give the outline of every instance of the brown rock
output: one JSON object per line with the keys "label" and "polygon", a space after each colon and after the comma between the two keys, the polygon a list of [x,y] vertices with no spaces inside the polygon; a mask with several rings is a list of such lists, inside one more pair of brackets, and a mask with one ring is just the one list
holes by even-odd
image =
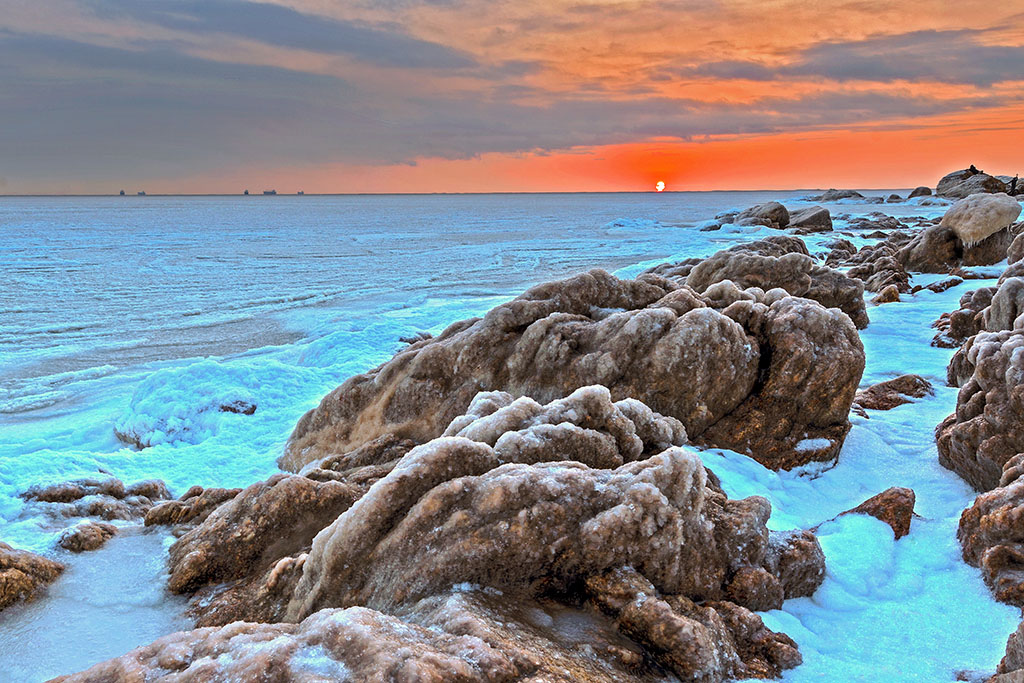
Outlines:
{"label": "brown rock", "polygon": [[1024,480],[1019,479],[979,495],[972,506],[962,513],[957,535],[961,544],[964,560],[973,566],[979,567],[988,586],[992,589],[997,600],[1024,607],[1024,577],[1019,569],[1024,558],[1024,547],[1021,536],[1021,521],[1024,517]]}
{"label": "brown rock", "polygon": [[27,551],[17,550],[0,541],[0,611],[20,600],[31,599],[47,585],[55,580],[64,571],[64,565]]}
{"label": "brown rock", "polygon": [[949,174],[940,179],[936,188],[936,195],[953,198],[964,198],[977,193],[1005,193],[1007,189],[1006,185],[1000,180],[982,172],[973,173],[968,169],[963,169]]}
{"label": "brown rock", "polygon": [[868,499],[856,507],[840,514],[863,514],[871,516],[884,522],[891,527],[897,540],[908,534],[910,530],[911,521],[914,515],[914,506],[916,499],[914,491],[908,488],[893,487]]}
{"label": "brown rock", "polygon": [[457,636],[424,628],[358,606],[344,610],[325,610],[298,624],[261,624],[240,622],[217,628],[204,628],[176,633],[74,675],[53,679],[63,683],[98,683],[112,681],[147,681],[165,677],[183,681],[217,680],[232,681],[278,680],[287,681],[342,680],[449,681],[467,683],[517,681],[530,670],[522,671],[500,651],[477,637]]}
{"label": "brown rock", "polygon": [[[781,290],[740,289],[731,283],[717,282],[701,294],[652,272],[635,281],[618,280],[600,270],[566,280],[539,286],[481,319],[458,322],[436,338],[413,345],[376,370],[351,378],[298,423],[279,464],[293,471],[331,454],[346,453],[386,434],[422,443],[440,435],[453,419],[464,412],[477,391],[499,390],[545,402],[567,395],[585,384],[605,384],[615,399],[636,398],[662,414],[680,418],[690,436],[708,444],[716,442],[701,435],[743,404],[755,404],[772,428],[757,430],[718,429],[728,441],[773,467],[834,457],[848,429],[847,412],[863,366],[863,352],[856,331],[846,316],[826,310],[812,302],[785,296]],[[758,393],[761,352],[771,359],[770,397]],[[817,453],[795,452],[793,447],[804,438],[828,438],[830,446]],[[816,394],[804,394],[803,378]],[[799,380],[790,371],[805,373]]]}
{"label": "brown rock", "polygon": [[812,206],[797,211],[790,214],[789,227],[805,229],[810,232],[826,232],[832,230],[833,225],[830,213],[827,209],[819,206]]}
{"label": "brown rock", "polygon": [[966,246],[954,229],[947,225],[935,225],[927,228],[921,232],[906,246],[899,251],[897,257],[907,271],[935,273],[955,273],[960,266],[991,265],[1005,259],[1012,237],[1008,230],[1001,230],[979,241],[972,246]]}
{"label": "brown rock", "polygon": [[908,196],[908,198],[913,198],[921,196],[931,196],[932,192],[930,188],[926,186],[920,186],[912,190]]}
{"label": "brown rock", "polygon": [[205,488],[198,486],[192,486],[179,500],[171,500],[155,506],[146,513],[145,520],[145,526],[160,525],[187,525],[194,526],[205,520],[213,510],[222,504],[234,498],[243,489]]}
{"label": "brown rock", "polygon": [[868,388],[857,392],[854,402],[863,408],[874,410],[889,410],[897,406],[910,403],[912,398],[922,398],[934,393],[932,386],[928,381],[917,375],[909,374],[875,384]]}
{"label": "brown rock", "polygon": [[315,534],[334,520],[361,494],[362,490],[333,481],[317,482],[298,475],[278,474],[263,482],[254,484],[212,512],[203,523],[177,540],[170,549],[170,589],[175,592],[190,592],[205,584],[241,578],[261,567],[265,568],[282,558],[307,547]]}
{"label": "brown rock", "polygon": [[1024,259],[1024,233],[1016,235],[1007,251],[1007,256],[1009,264],[1012,264],[1020,262]]}
{"label": "brown rock", "polygon": [[[968,339],[984,329],[983,311],[990,305],[996,288],[992,287],[985,287],[965,293],[960,300],[960,309],[952,312],[943,314],[932,326],[940,331],[933,340],[932,345],[944,348],[956,348],[960,346]],[[957,386],[963,382],[954,383],[951,378],[950,385]]]}
{"label": "brown rock", "polygon": [[739,213],[733,221],[738,225],[757,224],[777,228],[786,228],[790,223],[790,215],[787,209],[780,203],[772,201],[753,206]]}
{"label": "brown rock", "polygon": [[[1002,674],[1005,676],[996,676],[994,680],[1000,683],[1016,683],[1024,677],[1024,622],[1021,622],[1016,631],[1009,636],[1006,648],[1006,653],[997,670],[997,674]],[[1014,673],[1019,675],[1014,677]]]}
{"label": "brown rock", "polygon": [[938,426],[936,433],[940,464],[956,472],[979,491],[987,491],[998,485],[1003,465],[1014,455],[1024,451],[1024,353],[1018,350],[1024,346],[1024,330],[983,332],[971,338],[955,356],[950,367],[951,380],[967,378],[958,395],[956,412]]}
{"label": "brown rock", "polygon": [[117,527],[111,524],[102,522],[86,521],[64,531],[58,539],[58,544],[65,549],[75,552],[91,551],[99,548],[117,533]]}
{"label": "brown rock", "polygon": [[818,265],[807,253],[805,245],[797,238],[789,238],[793,242],[785,243],[780,240],[771,243],[789,251],[780,255],[775,251],[762,248],[761,243],[747,244],[718,252],[695,266],[686,279],[686,285],[698,293],[704,293],[714,284],[728,280],[741,288],[757,287],[766,292],[778,288],[792,295],[815,300],[827,307],[841,308],[859,328],[866,328],[868,321],[863,298],[863,285],[858,281],[830,268]]}
{"label": "brown rock", "polygon": [[872,299],[872,303],[877,305],[887,303],[900,302],[900,289],[895,283],[887,286],[877,295]]}
{"label": "brown rock", "polygon": [[[493,410],[491,395],[482,395],[472,421],[456,420],[448,431],[459,436],[441,438],[409,451],[396,468],[315,538],[288,613],[293,620],[328,605],[362,604],[387,608],[437,593],[444,587],[466,582],[507,590],[543,586],[544,590],[568,590],[579,577],[630,564],[665,592],[707,597],[723,596],[724,586],[742,566],[765,566],[770,538],[764,525],[769,509],[763,498],[732,501],[708,486],[706,472],[692,453],[674,447],[639,461],[656,444],[682,435],[674,421],[643,411],[630,401],[631,416],[617,415],[606,390],[593,386],[538,410],[531,400],[523,398]],[[585,456],[591,467],[564,459]],[[573,425],[595,425],[597,433]],[[661,427],[636,429],[637,422]]]}
{"label": "brown rock", "polygon": [[107,520],[135,520],[144,517],[157,501],[171,496],[162,481],[150,480],[142,481],[127,487],[117,478],[108,477],[83,479],[46,486],[33,486],[22,494],[23,498],[53,517],[89,517]]}

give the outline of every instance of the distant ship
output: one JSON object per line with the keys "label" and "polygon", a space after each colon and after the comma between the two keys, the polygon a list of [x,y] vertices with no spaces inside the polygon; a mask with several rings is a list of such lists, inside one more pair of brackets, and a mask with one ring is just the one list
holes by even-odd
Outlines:
{"label": "distant ship", "polygon": [[249,195],[249,191],[246,189],[243,194],[247,196]]}
{"label": "distant ship", "polygon": [[125,194],[126,194],[124,190],[120,190],[120,196],[125,196]]}
{"label": "distant ship", "polygon": [[275,195],[277,194],[276,190],[264,190],[262,195]]}
{"label": "distant ship", "polygon": [[301,190],[297,192],[297,195],[303,195],[305,194],[303,190],[302,192]]}
{"label": "distant ship", "polygon": [[146,196],[146,192],[144,191],[140,191],[136,193],[139,196]]}

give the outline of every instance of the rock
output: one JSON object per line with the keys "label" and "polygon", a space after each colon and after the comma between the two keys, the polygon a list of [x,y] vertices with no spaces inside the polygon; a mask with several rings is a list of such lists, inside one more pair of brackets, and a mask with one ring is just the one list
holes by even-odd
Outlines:
{"label": "rock", "polygon": [[904,199],[897,194],[889,194],[885,199],[886,203],[900,203]]}
{"label": "rock", "polygon": [[1024,233],[1016,235],[1007,251],[1007,257],[1009,265],[1024,261]]}
{"label": "rock", "polygon": [[[732,502],[710,485],[697,455],[676,446],[637,461],[657,443],[681,437],[677,424],[630,401],[631,418],[618,418],[605,389],[592,386],[540,410],[529,399],[519,399],[492,411],[485,405],[451,424],[448,435],[411,450],[391,472],[314,539],[286,615],[294,621],[325,607],[359,604],[386,610],[433,595],[454,584],[470,583],[502,590],[556,593],[570,591],[578,579],[621,566],[632,566],[663,592],[710,599],[723,597],[724,585],[739,568],[769,566],[769,536],[764,526],[770,507],[761,497]],[[590,431],[560,421],[562,415],[583,425],[606,409],[613,418],[602,430],[621,424],[620,446],[610,433],[602,447]],[[637,432],[655,441],[645,446],[641,437],[624,438],[636,422],[653,425]],[[590,463],[566,461],[566,453],[583,455]],[[491,397],[485,394],[479,400],[489,405]]]}
{"label": "rock", "polygon": [[911,290],[913,294],[926,290],[935,293],[941,293],[951,288],[963,283],[964,280],[958,277],[952,277],[925,286],[919,285],[915,285]]}
{"label": "rock", "polygon": [[119,479],[109,477],[105,478],[90,478],[44,486],[34,486],[23,492],[21,497],[54,518],[85,517],[99,518],[107,521],[120,520],[135,520],[143,518],[157,501],[171,497],[163,482],[155,480],[142,481],[127,487]]}
{"label": "rock", "polygon": [[797,211],[790,214],[789,219],[789,227],[794,228],[802,228],[811,232],[826,232],[832,230],[833,225],[830,213],[827,209],[819,206],[812,206]]}
{"label": "rock", "polygon": [[852,229],[866,231],[879,231],[886,235],[889,233],[883,231],[897,231],[906,229],[908,226],[898,219],[881,212],[873,212],[865,216],[856,216],[848,217],[848,223]]}
{"label": "rock", "polygon": [[945,176],[937,183],[936,194],[943,197],[964,198],[977,193],[1005,193],[1007,189],[1005,183],[985,173],[973,173],[968,169],[956,171]]}
{"label": "rock", "polygon": [[21,600],[31,599],[47,585],[54,581],[64,570],[64,565],[27,551],[17,550],[0,541],[0,611]]}
{"label": "rock", "polygon": [[766,292],[779,288],[792,295],[815,300],[827,307],[841,308],[861,330],[868,325],[868,320],[863,298],[863,286],[858,281],[830,268],[817,265],[807,253],[805,244],[797,238],[789,238],[789,243],[775,237],[758,242],[742,245],[718,252],[693,267],[686,278],[686,285],[698,293],[707,293],[712,285],[728,281],[743,289],[755,287]]}
{"label": "rock", "polygon": [[932,386],[928,381],[918,375],[908,374],[873,385],[866,389],[857,392],[854,403],[865,409],[878,410],[889,410],[903,404],[910,403],[912,398],[922,398],[935,393]]}
{"label": "rock", "polygon": [[1024,329],[998,332],[982,332],[971,338],[957,354],[950,366],[951,380],[969,376],[958,394],[956,412],[940,424],[936,431],[940,464],[954,471],[979,491],[987,491],[998,485],[1003,466],[1013,455],[1024,452],[1024,353]]}
{"label": "rock", "polygon": [[1011,277],[1000,282],[994,294],[988,307],[983,310],[981,316],[985,331],[995,332],[1016,329],[1024,329],[1024,277]]}
{"label": "rock", "polygon": [[[841,443],[849,427],[845,421],[856,389],[850,385],[863,372],[862,346],[848,318],[837,311],[833,315],[822,317],[816,303],[800,299],[788,299],[773,304],[764,321],[764,346],[773,349],[766,373],[763,368],[761,391],[751,395],[736,409],[700,433],[690,436],[700,443],[724,447],[749,454],[767,467],[789,469],[803,462],[832,460],[839,454],[832,444]],[[831,349],[828,363],[824,364],[807,350],[823,346]],[[823,439],[829,444],[817,449],[807,449],[807,443],[820,443],[814,439]]]}
{"label": "rock", "polygon": [[958,201],[943,215],[940,226],[952,228],[966,247],[973,247],[987,238],[1009,227],[1021,213],[1021,205],[1006,194],[974,194]]}
{"label": "rock", "polygon": [[[992,287],[985,287],[965,293],[960,300],[960,309],[952,312],[943,314],[932,326],[940,331],[933,340],[931,345],[943,348],[958,348],[971,337],[984,329],[983,311],[990,305],[996,288]],[[949,386],[959,386],[968,380],[966,376],[962,381],[949,380]]]}
{"label": "rock", "polygon": [[[349,379],[298,422],[279,464],[294,471],[327,455],[348,452],[386,434],[422,443],[439,436],[454,418],[463,414],[478,391],[498,390],[548,403],[590,383],[608,386],[614,399],[637,398],[659,413],[680,419],[693,440],[744,450],[773,468],[834,457],[849,427],[847,416],[864,363],[862,345],[848,316],[778,290],[740,289],[731,282],[718,282],[700,293],[660,274],[648,273],[633,281],[619,280],[600,270],[537,287],[515,300],[491,310],[485,318],[457,322],[436,338],[406,349],[375,370]],[[833,271],[824,268],[808,292],[826,299],[847,294],[852,288]],[[795,444],[807,438],[828,438],[829,446],[819,452],[795,452]],[[737,420],[722,421],[738,410],[762,426],[739,430]],[[768,370],[759,368],[763,354]]]}
{"label": "rock", "polygon": [[145,515],[145,526],[199,524],[215,509],[223,503],[235,497],[243,489],[205,488],[198,486],[192,486],[179,500],[171,500],[152,507]]}
{"label": "rock", "polygon": [[217,628],[203,628],[168,635],[122,656],[96,665],[84,672],[54,679],[55,683],[99,683],[103,681],[146,681],[172,677],[184,681],[216,680],[231,681],[265,680],[298,681],[331,680],[360,681],[383,680],[406,681],[511,682],[530,672],[521,670],[517,664],[478,637],[446,633],[424,628],[358,606],[343,610],[325,610],[298,624],[265,624],[240,622]]}
{"label": "rock", "polygon": [[1004,259],[1011,240],[1009,230],[1000,230],[970,247],[964,243],[949,224],[929,227],[922,231],[908,244],[897,253],[897,257],[908,272],[951,273],[961,266],[984,265],[992,265]]}
{"label": "rock", "polygon": [[878,305],[886,303],[900,302],[900,290],[897,284],[890,284],[884,288],[881,292],[872,299],[872,303]]}
{"label": "rock", "polygon": [[932,192],[930,188],[926,186],[918,186],[909,193],[908,198],[913,198],[923,196],[931,196]]}
{"label": "rock", "polygon": [[1024,607],[1024,578],[1020,571],[1021,562],[1024,558],[1024,548],[1020,540],[1020,520],[1024,510],[1024,480],[1018,479],[978,496],[973,505],[961,514],[957,535],[961,544],[964,561],[981,569],[984,580],[992,590],[996,599],[1020,607]]}
{"label": "rock", "polygon": [[586,590],[592,602],[603,612],[614,618],[620,631],[645,647],[667,669],[683,680],[716,681],[733,678],[776,677],[784,670],[799,665],[802,661],[795,643],[787,636],[769,631],[758,616],[746,609],[727,602],[710,602],[700,606],[681,596],[663,596],[642,576],[630,569],[620,569],[587,579]]}
{"label": "rock", "polygon": [[850,510],[843,512],[840,516],[848,514],[863,514],[871,516],[884,522],[891,527],[897,540],[908,534],[913,516],[916,497],[913,490],[908,488],[892,487],[883,492],[872,497]]}
{"label": "rock", "polygon": [[118,532],[116,527],[110,523],[86,521],[65,530],[58,539],[58,545],[73,552],[91,551],[99,548]]}
{"label": "rock", "polygon": [[741,212],[735,217],[734,222],[739,225],[745,224],[744,221],[748,221],[752,224],[758,224],[776,228],[786,228],[790,222],[790,215],[788,210],[780,203],[772,201],[753,206]]}
{"label": "rock", "polygon": [[337,518],[364,491],[335,481],[317,482],[299,475],[278,474],[263,482],[253,484],[209,514],[203,523],[177,540],[169,551],[170,576],[168,586],[174,592],[191,592],[205,584],[242,578],[263,564],[268,566],[281,558],[308,546],[314,535]]}
{"label": "rock", "polygon": [[847,275],[864,281],[866,291],[879,292],[894,284],[900,292],[910,291],[909,276],[897,256],[898,250],[912,239],[911,235],[905,233],[897,232],[887,236],[884,242],[874,245],[863,247],[860,251],[833,265],[844,265],[849,267]]}
{"label": "rock", "polygon": [[1024,678],[1024,620],[1015,632],[1009,636],[1004,657],[997,668],[997,676],[991,679],[997,683],[1020,683]]}
{"label": "rock", "polygon": [[257,408],[256,404],[245,400],[235,400],[218,406],[218,410],[221,412],[227,412],[246,415],[253,415]]}
{"label": "rock", "polygon": [[809,198],[811,201],[828,202],[834,202],[843,199],[864,199],[864,195],[856,191],[850,190],[844,190],[830,189],[818,196]]}

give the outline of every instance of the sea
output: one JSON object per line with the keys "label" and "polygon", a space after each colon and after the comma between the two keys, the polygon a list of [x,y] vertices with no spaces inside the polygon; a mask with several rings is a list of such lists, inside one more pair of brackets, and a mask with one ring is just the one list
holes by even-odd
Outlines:
{"label": "sea", "polygon": [[[75,671],[189,625],[182,600],[163,591],[163,551],[174,539],[165,533],[125,529],[102,550],[77,556],[54,548],[58,534],[71,520],[53,520],[18,497],[29,486],[89,476],[116,476],[128,483],[156,477],[178,496],[192,486],[245,486],[270,476],[297,419],[346,378],[377,366],[419,333],[437,334],[451,323],[482,313],[540,283],[598,267],[628,278],[657,263],[697,256],[781,231],[729,225],[714,231],[701,230],[718,214],[777,199],[793,210],[811,205],[806,191],[487,195],[0,197],[0,542],[61,558],[70,568],[45,598],[0,612],[0,681],[30,681]],[[912,202],[882,205],[845,201],[829,205],[839,232],[849,218],[881,210],[891,215],[936,217],[946,209]],[[733,476],[738,492],[768,495],[805,484],[752,472],[744,458]],[[835,232],[806,238],[811,253],[825,255]],[[990,620],[977,638],[1006,637],[1006,619]],[[237,400],[256,406],[253,415],[219,411],[218,407]],[[142,450],[117,438],[130,432],[149,446]],[[956,489],[949,510],[963,503],[970,491]],[[798,515],[778,520],[780,526],[808,523]],[[936,356],[928,367],[937,370],[948,359]],[[850,233],[855,245],[870,241]],[[890,189],[863,192],[884,197]]]}

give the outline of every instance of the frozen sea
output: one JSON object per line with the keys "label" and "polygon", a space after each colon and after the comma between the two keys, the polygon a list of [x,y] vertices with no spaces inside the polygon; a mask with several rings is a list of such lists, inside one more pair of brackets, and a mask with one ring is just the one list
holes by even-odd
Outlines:
{"label": "frozen sea", "polygon": [[[0,680],[33,681],[77,670],[188,625],[181,602],[162,592],[162,550],[171,539],[129,528],[102,550],[73,557],[54,548],[61,526],[26,509],[18,495],[29,486],[104,472],[125,480],[163,478],[176,496],[191,486],[244,486],[269,476],[297,419],[348,376],[380,364],[401,346],[401,336],[439,331],[452,322],[481,313],[535,284],[599,266],[627,277],[661,261],[697,256],[777,231],[734,227],[703,233],[698,227],[716,214],[773,199],[800,209],[802,191],[621,194],[239,197],[0,198],[0,541],[60,558],[71,567],[42,600],[0,612]],[[765,618],[797,639],[806,661],[785,680],[953,680],[956,670],[993,670],[1020,613],[991,601],[977,571],[959,561],[954,524],[974,495],[957,477],[938,466],[930,431],[955,406],[955,391],[942,387],[950,351],[929,348],[930,322],[952,308],[963,291],[988,283],[976,280],[939,295],[929,292],[869,311],[873,324],[862,333],[869,359],[864,383],[916,371],[937,385],[936,396],[857,420],[837,467],[817,477],[768,472],[744,456],[711,450],[702,454],[732,495],[765,495],[774,502],[773,528],[810,527],[894,484],[913,487],[921,515],[910,536],[894,544],[889,529],[869,518],[849,517],[821,528],[830,576],[815,597],[791,601]],[[938,216],[943,206],[828,204],[834,215],[880,211],[899,216]],[[140,452],[117,441],[115,429],[142,434],[153,446]],[[253,416],[219,412],[217,406],[237,399],[257,405]],[[806,239],[812,252],[823,253],[828,234]],[[87,644],[79,649],[59,646],[70,639]]]}

